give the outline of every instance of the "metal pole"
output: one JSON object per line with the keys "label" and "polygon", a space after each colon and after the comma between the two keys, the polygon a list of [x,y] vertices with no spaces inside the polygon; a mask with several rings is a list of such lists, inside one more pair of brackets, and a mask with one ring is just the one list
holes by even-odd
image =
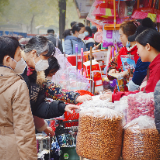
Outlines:
{"label": "metal pole", "polygon": [[49,132],[49,160],[51,159],[51,152],[50,154],[51,150],[51,136]]}
{"label": "metal pole", "polygon": [[78,44],[75,44],[75,48],[76,56],[76,68],[78,71]]}
{"label": "metal pole", "polygon": [[114,9],[114,30],[116,27],[116,4],[115,0],[113,1]]}
{"label": "metal pole", "polygon": [[82,76],[83,74],[83,48],[81,48],[81,53],[82,63],[81,61],[82,65]]}

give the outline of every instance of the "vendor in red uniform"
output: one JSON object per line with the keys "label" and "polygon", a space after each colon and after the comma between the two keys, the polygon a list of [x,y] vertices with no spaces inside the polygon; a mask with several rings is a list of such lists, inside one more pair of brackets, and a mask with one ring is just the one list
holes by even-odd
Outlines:
{"label": "vendor in red uniform", "polygon": [[113,78],[108,75],[111,75],[109,74],[122,72],[124,76],[123,80],[124,86],[124,91],[128,91],[128,87],[126,85],[128,82],[131,75],[131,71],[130,73],[126,72],[124,72],[123,71],[123,68],[121,60],[121,56],[124,55],[132,55],[134,56],[135,64],[139,58],[139,57],[137,53],[137,48],[136,43],[135,41],[131,42],[128,42],[128,37],[132,35],[136,32],[137,26],[137,22],[135,21],[124,21],[120,26],[119,32],[120,36],[120,39],[124,47],[121,48],[118,53],[111,62],[110,61],[108,72],[107,70],[108,76],[109,79]]}
{"label": "vendor in red uniform", "polygon": [[[148,76],[147,85],[141,90],[147,93],[152,92],[154,92],[155,87],[157,83],[160,79],[160,33],[155,30],[151,29],[148,29],[144,31],[136,37],[136,42],[138,50],[138,53],[143,63],[144,62],[151,62],[149,66],[148,71],[147,78]],[[134,92],[120,92],[114,93],[108,92],[99,97],[103,100],[106,99],[110,99],[112,102],[120,100],[120,99],[122,96],[126,96],[130,94],[134,94],[140,91],[136,91]]]}

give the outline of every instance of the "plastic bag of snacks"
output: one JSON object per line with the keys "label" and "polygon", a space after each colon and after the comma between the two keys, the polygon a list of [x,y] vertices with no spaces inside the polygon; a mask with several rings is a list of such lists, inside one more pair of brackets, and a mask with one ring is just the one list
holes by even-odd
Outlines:
{"label": "plastic bag of snacks", "polygon": [[140,92],[136,94],[132,94],[128,96],[128,104],[127,119],[127,123],[131,121],[136,118],[137,118],[142,115],[147,115],[153,118],[154,118],[154,98],[153,93],[144,93]]}
{"label": "plastic bag of snacks", "polygon": [[102,108],[94,107],[95,108],[90,108],[82,109],[80,113],[79,122],[79,126],[78,130],[77,139],[76,150],[78,155],[89,159],[100,160],[117,160],[119,159],[121,154],[122,140],[122,115],[114,110],[106,108]]}
{"label": "plastic bag of snacks", "polygon": [[109,102],[109,99],[105,100],[101,100],[99,99],[100,95],[95,95],[97,96],[92,96],[92,100],[83,102],[80,106],[80,109],[84,109],[89,107],[87,106],[95,108],[96,107],[103,108],[107,108],[114,109],[114,104],[111,102]]}
{"label": "plastic bag of snacks", "polygon": [[124,127],[124,132],[123,149],[122,154],[123,160],[156,160],[160,159],[160,135],[156,129],[154,121],[154,118],[152,118],[148,116],[144,115],[146,116],[140,116],[140,117],[135,119],[129,123]]}

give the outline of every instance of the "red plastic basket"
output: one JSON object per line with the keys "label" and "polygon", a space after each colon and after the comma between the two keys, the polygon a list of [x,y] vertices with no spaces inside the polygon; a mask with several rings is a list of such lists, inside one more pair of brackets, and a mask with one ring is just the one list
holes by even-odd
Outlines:
{"label": "red plastic basket", "polygon": [[[76,113],[74,110],[72,114],[67,112],[64,113],[64,119],[65,117],[64,121],[77,120],[79,119],[79,113]],[[91,92],[84,90],[79,90],[75,92],[79,93],[82,97],[82,95],[86,95],[87,94],[93,96],[94,96]],[[78,122],[67,122],[65,125],[65,127],[78,126]],[[76,105],[80,105],[82,103],[79,103]]]}

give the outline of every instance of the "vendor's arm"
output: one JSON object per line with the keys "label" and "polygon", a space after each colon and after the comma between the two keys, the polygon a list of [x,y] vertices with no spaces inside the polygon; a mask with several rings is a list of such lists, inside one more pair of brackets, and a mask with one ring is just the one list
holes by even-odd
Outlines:
{"label": "vendor's arm", "polygon": [[147,74],[147,70],[150,63],[148,62],[142,62],[140,58],[139,58],[137,62],[135,70],[133,76],[132,80],[129,82],[128,89],[129,91],[133,91],[138,90],[139,87],[143,81]]}
{"label": "vendor's arm", "polygon": [[135,94],[139,92],[140,91],[136,91],[132,92],[121,92],[113,93],[112,96],[112,102],[117,101],[119,101],[121,97],[126,96],[128,96],[130,94]]}
{"label": "vendor's arm", "polygon": [[46,97],[51,98],[54,100],[60,100],[68,103],[72,103],[77,104],[75,103],[82,102],[87,100],[91,100],[91,96],[87,95],[83,96],[80,96],[80,94],[76,92],[70,91],[65,90],[61,88],[61,86],[56,84],[53,82],[48,80],[46,83],[44,83]]}
{"label": "vendor's arm", "polygon": [[140,91],[136,91],[132,92],[118,92],[114,93],[110,92],[107,92],[99,97],[101,98],[99,99],[103,100],[107,100],[107,98],[110,102],[119,101],[121,97],[126,96],[128,96],[130,94],[135,94],[139,92]]}

